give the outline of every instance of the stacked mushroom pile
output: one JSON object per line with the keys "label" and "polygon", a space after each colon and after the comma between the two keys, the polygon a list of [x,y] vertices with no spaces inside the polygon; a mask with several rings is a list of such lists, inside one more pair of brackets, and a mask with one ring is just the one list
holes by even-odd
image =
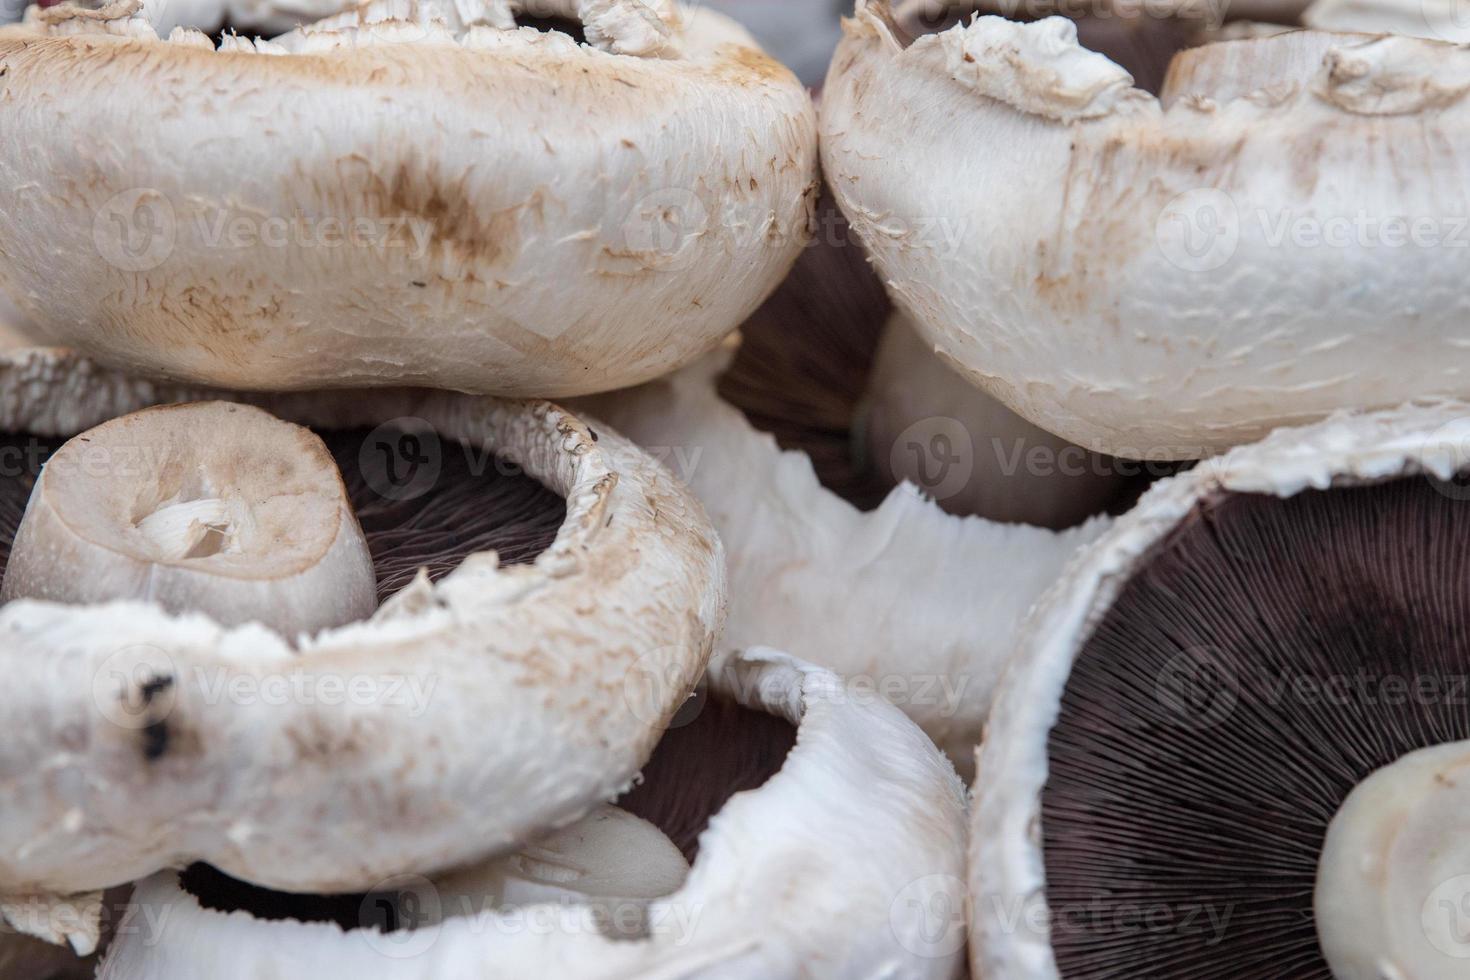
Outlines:
{"label": "stacked mushroom pile", "polygon": [[[1467,654],[1464,479],[1470,461],[1460,253],[1470,218],[1470,182],[1458,162],[1470,148],[1470,51],[1437,41],[1437,7],[1339,4],[1307,12],[1309,22],[1390,36],[1249,30],[1176,53],[1158,95],[1137,88],[1128,70],[1078,42],[1078,26],[1058,18],[1027,24],[985,16],[927,34],[881,2],[860,3],[830,72],[822,106],[823,164],[843,210],[922,337],[973,383],[1039,427],[1100,452],[1203,460],[1158,484],[1071,563],[1017,636],[978,756],[971,844],[972,971],[983,978],[1224,977],[1450,978],[1464,976],[1470,885],[1464,804]],[[961,215],[962,234],[937,237],[922,223],[936,214]]]}
{"label": "stacked mushroom pile", "polygon": [[[103,978],[272,976],[957,977],[989,978],[1220,977],[1451,978],[1470,960],[1470,849],[1466,848],[1470,388],[1460,254],[1470,227],[1470,56],[1439,6],[1261,0],[1228,23],[1209,4],[1108,2],[1076,22],[987,0],[985,5],[857,2],[816,112],[799,82],[726,17],[657,0],[378,0],[342,2],[64,0],[0,31],[0,284],[0,326],[62,346],[0,353],[0,667],[7,679],[0,830],[0,973],[65,976],[99,967]],[[957,771],[976,780],[969,817]],[[147,127],[116,106],[149,106]]]}
{"label": "stacked mushroom pile", "polygon": [[[809,237],[817,155],[814,111],[803,88],[725,17],[637,0],[588,0],[523,11],[513,4],[380,0],[353,8],[122,1],[34,7],[0,39],[0,286],[53,348],[17,348],[0,355],[0,618],[8,739],[1,752],[0,909],[13,932],[0,945],[18,975],[90,973],[30,936],[89,955],[107,940],[102,977],[669,975],[863,975],[877,962],[908,977],[953,977],[963,959],[963,789],[951,766],[918,727],[882,699],[858,698],[832,673],[743,637],[739,651],[720,646],[727,601],[724,549],[699,502],[658,460],[594,418],[530,398],[593,394],[666,375],[719,344],[778,284]],[[206,35],[224,26],[287,29],[272,40]],[[689,702],[718,646],[705,700]],[[116,107],[149,106],[147,127]]]}

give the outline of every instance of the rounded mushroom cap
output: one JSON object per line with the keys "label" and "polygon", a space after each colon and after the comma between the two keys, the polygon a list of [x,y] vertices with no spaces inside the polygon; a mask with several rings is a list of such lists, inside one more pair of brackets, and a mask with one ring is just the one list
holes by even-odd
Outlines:
{"label": "rounded mushroom cap", "polygon": [[[557,540],[531,564],[502,567],[493,552],[472,555],[436,583],[423,576],[393,596],[367,621],[305,637],[297,645],[258,624],[229,628],[199,615],[176,616],[137,600],[79,607],[23,599],[0,606],[0,668],[13,695],[0,708],[0,723],[16,735],[0,745],[0,774],[14,794],[0,827],[0,891],[77,892],[136,879],[159,869],[201,859],[242,880],[286,891],[352,891],[402,872],[428,873],[508,850],[624,791],[703,671],[724,618],[724,553],[698,502],[653,460],[615,433],[553,406],[413,390],[261,397],[260,405],[282,418],[321,429],[392,428],[408,420],[484,461],[504,457],[567,501]],[[0,357],[0,431],[64,435],[152,405],[223,396],[139,381],[62,352],[31,350]]]}
{"label": "rounded mushroom cap", "polygon": [[1421,749],[1372,774],[1351,792],[1329,826],[1318,871],[1315,909],[1323,952],[1337,980],[1377,980],[1384,977],[1445,980],[1464,976],[1470,949],[1463,927],[1470,915],[1470,742],[1457,742]]}
{"label": "rounded mushroom cap", "polygon": [[[861,3],[829,75],[822,103],[823,163],[841,205],[895,293],[931,342],[980,386],[1031,421],[1088,449],[1133,458],[1196,458],[1344,408],[1388,407],[1416,397],[1470,395],[1457,351],[1470,302],[1459,283],[1470,205],[1462,159],[1470,114],[1470,51],[1419,39],[1293,34],[1207,45],[1186,54],[1193,64],[1224,66],[1203,93],[1176,83],[1159,102],[1110,61],[1077,45],[1074,25],[1056,18],[1025,25],[988,17],[901,45],[882,16],[882,3]],[[1386,148],[1410,143],[1427,147],[1408,163]],[[1315,47],[1315,57],[1278,57]]]}
{"label": "rounded mushroom cap", "polygon": [[1463,44],[1470,40],[1470,27],[1454,0],[1315,0],[1303,13],[1302,22],[1314,30],[1402,35]]}
{"label": "rounded mushroom cap", "polygon": [[[1452,480],[1469,464],[1470,405],[1454,402],[1353,415],[1340,414],[1309,427],[1279,430],[1258,444],[1242,447],[1154,485],[1137,506],[1076,558],[1027,619],[999,687],[978,758],[971,831],[972,967],[976,975],[1052,980],[1059,976],[1052,922],[1096,922],[1092,908],[1050,907],[1042,799],[1053,773],[1054,734],[1079,657],[1120,597],[1193,514],[1228,495],[1285,505],[1305,491],[1368,487],[1419,474],[1434,482],[1421,491],[1455,513],[1464,489]],[[1128,780],[1157,772],[1152,763],[1131,757],[1102,762],[1114,747],[1105,732],[1114,726],[1146,736],[1189,766],[1229,773],[1222,725],[1259,698],[1264,709],[1291,709],[1280,690],[1239,676],[1196,693],[1188,684],[1208,685],[1206,651],[1187,647],[1194,639],[1188,612],[1166,622],[1165,638],[1186,648],[1158,672],[1133,649],[1126,670],[1098,660],[1097,671],[1140,678],[1142,702],[1110,700],[1107,717],[1086,714],[1101,709],[1091,701],[1069,717],[1090,727],[1096,771]],[[1213,905],[1206,886],[1192,881],[1189,892],[1163,899],[1154,892],[1118,890],[1116,897],[1136,913],[1197,898],[1202,913],[1225,917],[1231,929],[1250,929],[1251,911],[1280,898],[1280,894],[1232,894]],[[1464,711],[1443,698],[1433,719],[1408,724],[1405,733],[1357,730],[1350,718],[1337,729],[1345,756],[1359,743],[1378,747],[1453,732]],[[1317,772],[1288,754],[1289,719],[1266,735],[1269,746],[1260,762],[1245,761],[1244,769],[1301,773],[1301,784],[1331,788],[1342,772]],[[1352,544],[1376,540],[1385,552],[1422,550],[1369,513],[1354,525],[1359,537],[1341,534],[1348,576],[1367,555],[1353,551]],[[1284,607],[1300,607],[1278,572],[1237,569],[1214,579],[1278,597]],[[1311,819],[1249,811],[1269,839],[1309,840]],[[1238,881],[1248,845],[1231,839],[1203,858],[1224,869],[1221,880]],[[1197,696],[1207,710],[1192,724],[1167,721],[1177,700]],[[1308,566],[1328,541],[1314,537],[1308,524],[1302,541],[1286,541]],[[1172,578],[1158,586],[1182,605],[1200,601],[1190,584]],[[1217,796],[1187,795],[1186,809],[1218,816]],[[1264,598],[1257,610],[1239,613],[1243,622],[1273,625]],[[1303,717],[1333,719],[1325,699],[1297,709]],[[1245,644],[1235,656],[1274,666],[1262,650]],[[1425,654],[1443,670],[1454,670],[1450,652],[1437,648]],[[1078,819],[1098,822],[1100,810],[1116,810],[1099,799],[1094,810],[1078,809]],[[1226,822],[1242,824],[1239,797],[1223,811]],[[1218,546],[1249,558],[1252,550],[1233,539]],[[1459,580],[1431,562],[1427,574],[1447,583]],[[1310,928],[1289,909],[1282,930]],[[1389,582],[1408,574],[1397,568],[1365,582]],[[1291,692],[1292,676],[1267,672],[1269,679]],[[1388,648],[1382,655],[1400,671],[1409,671]],[[1283,952],[1269,943],[1254,944],[1267,957]],[[1307,609],[1306,620],[1328,622],[1327,614]],[[1107,845],[1100,838],[1085,844],[1094,854]],[[1308,571],[1307,588],[1328,588]],[[1174,827],[1175,836],[1193,840],[1189,827]],[[1274,874],[1302,872],[1276,862]],[[1350,605],[1362,596],[1330,593]],[[1187,935],[1206,938],[1212,922]],[[1285,634],[1279,644],[1288,649],[1298,637]],[[1149,785],[1180,785],[1181,776]],[[1302,851],[1282,845],[1294,862]],[[1207,959],[1217,950],[1196,950]],[[1221,623],[1217,610],[1207,623]],[[1255,552],[1268,545],[1257,537]]]}
{"label": "rounded mushroom cap", "polygon": [[818,970],[824,978],[869,978],[875,963],[912,980],[953,980],[963,971],[963,788],[933,744],[892,705],[854,693],[836,676],[771,650],[753,650],[734,657],[715,686],[752,708],[784,718],[798,726],[798,739],[780,771],[759,788],[732,796],[700,838],[699,855],[683,887],[646,905],[646,936],[611,938],[589,907],[569,902],[454,916],[421,930],[392,933],[289,921],[268,921],[205,909],[166,872],[140,884],[134,903],[143,910],[166,909],[157,931],[123,930],[100,974],[108,980],[178,976],[255,977],[279,972],[337,977],[426,978],[472,974],[496,980],[531,975],[649,977],[789,977]]}
{"label": "rounded mushroom cap", "polygon": [[158,407],[114,419],[69,440],[48,461],[33,491],[6,565],[0,601],[30,598],[69,603],[91,603],[125,599],[150,601],[173,613],[201,612],[228,626],[260,621],[287,637],[365,619],[377,608],[373,563],[333,458],[319,437],[257,408],[226,402]]}
{"label": "rounded mushroom cap", "polygon": [[[564,34],[502,28],[490,7],[382,0],[266,43],[232,38],[218,52],[196,31],[160,40],[133,0],[120,0],[101,11],[61,6],[0,34],[0,70],[7,80],[0,125],[9,136],[0,158],[0,287],[21,302],[48,337],[119,367],[195,382],[265,390],[409,384],[540,398],[606,390],[659,376],[713,347],[779,283],[806,240],[816,170],[815,117],[805,89],[726,17],[627,0],[575,4],[592,44],[579,46]],[[145,106],[152,123],[142,128],[118,106]],[[64,192],[38,195],[31,188],[60,179]]]}

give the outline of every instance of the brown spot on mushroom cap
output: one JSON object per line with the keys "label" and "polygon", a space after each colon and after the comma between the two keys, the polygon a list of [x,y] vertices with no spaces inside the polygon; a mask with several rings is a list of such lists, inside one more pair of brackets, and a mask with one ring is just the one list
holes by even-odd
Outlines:
{"label": "brown spot on mushroom cap", "polygon": [[1470,546],[1470,508],[1426,479],[1403,479],[1375,486],[1304,492],[1286,500],[1250,494],[1209,500],[1150,554],[1096,628],[1076,659],[1049,742],[1049,778],[1042,796],[1042,826],[1052,941],[1062,978],[1129,976],[1209,978],[1329,978],[1312,919],[1318,855],[1329,822],[1356,783],[1412,749],[1470,737],[1465,684],[1470,675],[1470,572],[1463,557]]}

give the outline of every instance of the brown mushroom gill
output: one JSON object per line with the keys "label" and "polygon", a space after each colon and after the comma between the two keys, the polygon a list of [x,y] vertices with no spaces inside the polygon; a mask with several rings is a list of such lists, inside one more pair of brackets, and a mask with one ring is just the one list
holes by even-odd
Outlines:
{"label": "brown mushroom gill", "polygon": [[[784,720],[725,701],[698,695],[688,703],[660,742],[638,785],[616,803],[619,807],[653,824],[673,841],[692,863],[698,853],[698,838],[727,800],[737,793],[758,788],[778,772],[795,743],[796,729]],[[335,923],[345,929],[374,927],[392,932],[407,925],[398,914],[394,896],[369,893],[344,895],[300,895],[269,890],[236,880],[207,865],[194,864],[181,875],[181,885],[207,908],[222,911],[243,910],[260,919]]]}
{"label": "brown mushroom gill", "polygon": [[1048,742],[1049,778],[1042,796],[1042,827],[1052,942],[1061,976],[1069,979],[1123,976],[1308,980],[1332,976],[1319,947],[1312,907],[1318,858],[1329,823],[1351,790],[1368,775],[1418,748],[1470,738],[1470,551],[1470,495],[1463,486],[1404,478],[1375,486],[1306,491],[1287,499],[1253,495],[1225,496],[1202,505],[1148,556],[1079,652]]}
{"label": "brown mushroom gill", "polygon": [[[373,462],[368,430],[318,431],[334,456],[371,552],[381,602],[410,583],[422,566],[434,581],[451,572],[468,554],[496,550],[503,565],[530,563],[551,544],[565,518],[565,501],[529,477],[492,456],[475,452],[457,443],[444,442],[436,456],[439,466],[438,476],[419,491],[388,496],[373,489],[380,475],[364,473],[364,461]],[[13,433],[0,436],[0,577],[41,464],[66,440]]]}

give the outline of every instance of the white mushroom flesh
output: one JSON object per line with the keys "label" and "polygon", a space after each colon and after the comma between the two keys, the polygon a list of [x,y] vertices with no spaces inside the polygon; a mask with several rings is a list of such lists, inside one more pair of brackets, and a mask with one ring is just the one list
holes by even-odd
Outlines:
{"label": "white mushroom flesh", "polygon": [[636,389],[587,400],[587,408],[657,454],[702,500],[730,553],[731,617],[717,661],[747,646],[774,641],[887,697],[909,714],[966,773],[1017,625],[1038,596],[1052,584],[1075,551],[1104,532],[1110,519],[1101,516],[1064,532],[948,515],[910,486],[895,488],[876,510],[866,514],[822,487],[807,455],[782,449],[716,393],[716,378],[725,370],[731,351],[727,348],[670,377]]}
{"label": "white mushroom flesh", "polygon": [[1458,980],[1470,971],[1470,786],[1470,741],[1419,749],[1369,776],[1351,792],[1329,826],[1318,870],[1315,900],[1317,927],[1324,954],[1337,980]]}
{"label": "white mushroom flesh", "polygon": [[[1199,458],[1341,409],[1388,408],[1418,397],[1470,397],[1460,352],[1469,300],[1460,285],[1470,200],[1462,161],[1470,109],[1470,50],[1413,38],[1291,34],[1206,45],[1183,55],[1200,87],[1177,78],[1164,102],[1136,88],[1126,70],[1077,44],[1075,24],[1058,18],[1023,24],[987,16],[902,46],[875,0],[860,1],[822,92],[823,167],[848,218],[893,292],[930,341],[983,388],[1037,425],[1090,449],[1120,456]],[[1410,162],[1389,148],[1423,146]]]}
{"label": "white mushroom flesh", "polygon": [[154,408],[112,420],[73,438],[51,457],[36,484],[16,537],[0,595],[5,601],[26,598],[81,604],[133,599],[156,603],[169,612],[203,612],[226,627],[258,622],[290,637],[364,619],[376,609],[376,585],[371,557],[331,453],[312,431],[280,420],[259,409],[226,401]]}
{"label": "white mushroom flesh", "polygon": [[[963,971],[964,790],[932,743],[893,706],[858,693],[834,675],[773,651],[758,648],[731,658],[715,686],[748,706],[798,725],[797,740],[780,771],[757,788],[731,797],[700,837],[699,855],[681,889],[640,905],[645,935],[610,935],[599,904],[556,901],[452,916],[418,930],[389,933],[320,923],[260,919],[206,909],[167,871],[139,884],[131,924],[112,945],[101,975],[107,980],[184,976],[228,980],[284,975],[333,980],[420,980],[461,976],[505,980],[536,976],[732,980],[819,975],[827,980],[871,980],[875,966],[905,980],[955,980]],[[631,888],[620,870],[608,876],[611,891]],[[663,846],[639,832],[642,843]]]}

